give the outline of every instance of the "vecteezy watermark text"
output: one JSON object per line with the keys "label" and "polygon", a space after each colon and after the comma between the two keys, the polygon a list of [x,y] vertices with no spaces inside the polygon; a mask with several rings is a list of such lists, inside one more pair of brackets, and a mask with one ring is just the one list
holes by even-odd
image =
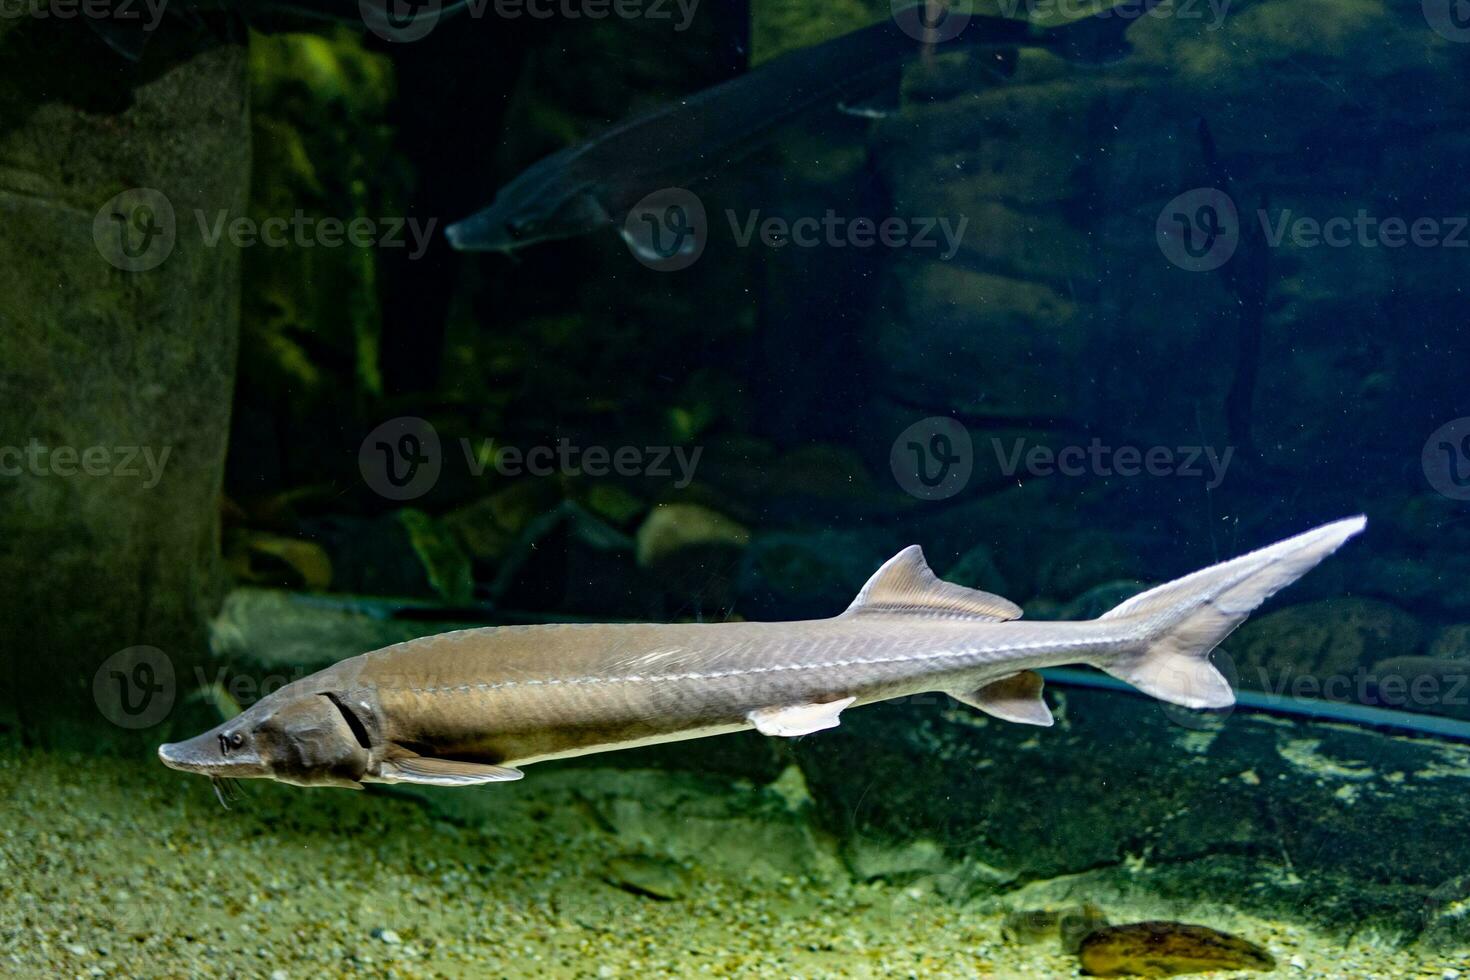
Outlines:
{"label": "vecteezy watermark text", "polygon": [[[1191,445],[1168,446],[1108,445],[1098,437],[1083,445],[1030,444],[1025,438],[1004,439],[992,436],[990,443],[999,473],[1008,478],[1023,474],[1033,477],[1175,477],[1203,479],[1208,490],[1220,486],[1234,455],[1234,447]],[[908,425],[893,441],[889,463],[897,484],[911,495],[924,500],[942,500],[956,495],[966,487],[975,469],[975,446],[968,429],[957,420],[937,415]]]}
{"label": "vecteezy watermark text", "polygon": [[[458,442],[469,475],[480,479],[490,471],[505,477],[586,476],[596,478],[611,476],[671,479],[676,489],[685,489],[692,481],[704,448],[670,445],[581,446],[564,437],[554,443],[524,447],[500,443],[495,438],[461,438]],[[392,500],[416,499],[434,487],[445,465],[443,447],[436,430],[427,420],[409,416],[389,420],[370,431],[359,449],[359,467],[365,483],[378,494]]]}
{"label": "vecteezy watermark text", "polygon": [[748,247],[756,239],[769,248],[778,249],[791,244],[799,248],[827,247],[936,249],[944,246],[939,258],[947,261],[957,253],[969,219],[962,215],[956,223],[945,217],[920,217],[908,218],[892,216],[877,220],[867,217],[844,218],[829,208],[822,217],[807,216],[790,219],[778,216],[763,216],[761,210],[751,210],[742,220],[734,210],[726,210],[726,216],[732,236],[740,248]]}
{"label": "vecteezy watermark text", "polygon": [[[940,260],[949,260],[957,253],[968,226],[968,217],[926,216],[844,216],[829,208],[823,215],[776,216],[755,208],[742,213],[727,208],[725,217],[734,246],[744,249],[758,245],[774,250],[788,248],[882,248],[937,252]],[[710,223],[701,198],[684,188],[670,187],[649,193],[630,209],[619,231],[637,261],[657,271],[678,271],[693,265],[703,253],[711,233]]]}
{"label": "vecteezy watermark text", "polygon": [[[409,249],[408,259],[419,260],[430,247],[439,219],[398,216],[343,218],[311,215],[298,208],[291,215],[262,218],[232,214],[227,208],[211,212],[196,208],[192,213],[203,247],[217,248],[226,243],[238,248],[352,248]],[[180,218],[166,195],[152,188],[133,188],[114,196],[98,211],[93,224],[94,245],[105,260],[117,268],[129,272],[147,272],[164,264],[178,244]]]}
{"label": "vecteezy watermark text", "polygon": [[1038,444],[1028,446],[1024,438],[1012,439],[1008,448],[1001,438],[991,438],[991,443],[999,469],[1007,478],[1023,471],[1030,476],[1045,477],[1055,475],[1074,477],[1089,475],[1104,477],[1116,476],[1128,478],[1140,476],[1163,477],[1207,478],[1206,487],[1213,490],[1222,482],[1234,453],[1234,447],[1228,446],[1220,453],[1212,446],[1153,446],[1145,448],[1133,445],[1109,446],[1096,437],[1086,445],[1071,445],[1058,448]]}
{"label": "vecteezy watermark text", "polygon": [[[1090,19],[1115,19],[1131,21],[1147,17],[1161,19],[1200,20],[1211,18],[1205,29],[1214,30],[1222,26],[1231,0],[1166,0],[1156,3],[1145,0],[999,0],[995,5],[986,5],[985,14],[997,13],[1004,18],[1021,22],[1069,24]],[[974,0],[890,0],[893,20],[905,34],[926,44],[939,44],[956,39],[967,30],[976,13]]]}
{"label": "vecteezy watermark text", "polygon": [[474,19],[491,18],[508,21],[529,20],[564,20],[568,21],[617,19],[628,20],[671,21],[675,32],[684,32],[691,26],[700,0],[359,0],[359,12],[364,23],[371,32],[390,42],[408,43],[423,39],[450,13]]}
{"label": "vecteezy watermark text", "polygon": [[258,245],[270,248],[335,248],[344,247],[394,249],[412,247],[408,257],[412,260],[420,259],[428,249],[438,218],[429,218],[423,221],[413,217],[356,218],[349,220],[332,217],[315,217],[297,209],[290,218],[277,216],[259,220],[246,216],[231,217],[229,211],[221,209],[209,217],[202,209],[194,212],[205,247],[216,248],[225,237],[237,248],[250,248]]}
{"label": "vecteezy watermark text", "polygon": [[0,20],[24,19],[68,21],[81,18],[96,22],[115,21],[149,33],[157,28],[170,0],[0,0]]}
{"label": "vecteezy watermark text", "polygon": [[493,16],[499,19],[514,20],[525,18],[535,20],[602,20],[610,18],[628,20],[668,20],[673,22],[675,30],[681,32],[690,28],[700,0],[466,0],[466,12],[473,17]]}
{"label": "vecteezy watermark text", "polygon": [[1397,216],[1378,218],[1360,208],[1353,217],[1336,216],[1323,219],[1295,214],[1291,209],[1285,209],[1273,217],[1263,210],[1257,212],[1267,243],[1275,248],[1287,241],[1297,248],[1333,247],[1398,248],[1408,246],[1423,248],[1470,248],[1470,237],[1465,234],[1470,217],[1458,216],[1405,218]]}
{"label": "vecteezy watermark text", "polygon": [[998,9],[1006,18],[1068,24],[1091,18],[1102,20],[1113,18],[1128,21],[1144,19],[1207,20],[1206,30],[1215,30],[1222,27],[1232,0],[1165,0],[1157,4],[1111,0],[999,0]]}
{"label": "vecteezy watermark text", "polygon": [[80,448],[68,445],[49,446],[32,437],[25,446],[0,446],[0,478],[12,478],[27,474],[40,477],[50,476],[69,477],[80,475],[92,477],[144,478],[143,489],[153,489],[160,481],[173,447],[165,446],[158,450],[150,446],[116,446],[96,445]]}
{"label": "vecteezy watermark text", "polygon": [[[1260,228],[1260,239],[1268,248],[1379,248],[1470,249],[1470,215],[1378,216],[1361,207],[1353,214],[1320,216],[1300,213],[1290,208],[1272,211],[1261,207],[1252,216]],[[1161,251],[1173,264],[1190,271],[1208,271],[1220,268],[1233,256],[1242,239],[1243,224],[1250,219],[1238,211],[1232,199],[1221,189],[1205,187],[1184,192],[1169,201],[1156,218],[1156,237]]]}
{"label": "vecteezy watermark text", "polygon": [[524,449],[514,446],[497,446],[494,439],[483,439],[478,447],[468,438],[459,440],[467,466],[472,475],[480,477],[488,468],[507,478],[527,475],[541,477],[554,475],[603,477],[615,474],[622,477],[645,476],[659,478],[674,478],[673,487],[685,489],[692,480],[704,447],[664,446],[624,446],[613,449],[603,446],[580,447],[565,438],[557,440],[555,446],[541,445]]}

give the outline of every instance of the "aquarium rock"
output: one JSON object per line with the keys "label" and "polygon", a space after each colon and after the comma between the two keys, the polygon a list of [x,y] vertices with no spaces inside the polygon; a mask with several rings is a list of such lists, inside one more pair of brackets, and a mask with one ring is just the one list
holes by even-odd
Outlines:
{"label": "aquarium rock", "polygon": [[1098,976],[1146,976],[1155,977],[1223,970],[1272,970],[1276,960],[1265,950],[1247,940],[1208,927],[1167,921],[1150,921],[1103,928],[1088,934],[1080,943],[1079,955],[1083,974]]}

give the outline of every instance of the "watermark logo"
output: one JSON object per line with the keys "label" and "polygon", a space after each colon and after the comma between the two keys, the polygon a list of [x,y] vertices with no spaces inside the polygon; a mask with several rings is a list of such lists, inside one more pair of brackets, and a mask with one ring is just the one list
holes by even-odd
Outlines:
{"label": "watermark logo", "polygon": [[912,496],[924,500],[943,500],[958,494],[968,483],[973,472],[974,460],[973,442],[967,429],[954,418],[936,416],[923,419],[905,428],[894,441],[890,453],[890,468],[899,486]]}
{"label": "watermark logo", "polygon": [[443,458],[439,436],[433,426],[422,418],[409,416],[396,418],[383,423],[372,430],[362,442],[358,458],[360,472],[366,484],[375,492],[387,499],[401,501],[416,499],[429,491],[438,481],[442,468]]}
{"label": "watermark logo", "polygon": [[1156,239],[1163,254],[1172,264],[1189,271],[1210,271],[1223,266],[1233,255],[1239,243],[1240,227],[1237,210],[1230,196],[1215,188],[1203,187],[1185,192],[1170,200],[1159,213],[1155,227]]}
{"label": "watermark logo", "polygon": [[150,188],[134,188],[114,196],[98,212],[93,223],[93,236],[96,247],[104,259],[120,270],[130,272],[146,272],[161,266],[172,253],[178,238],[174,210],[168,198],[161,192]]}
{"label": "watermark logo", "polygon": [[363,23],[371,33],[391,43],[411,43],[422,39],[432,32],[439,22],[443,12],[441,0],[359,0],[359,10]]}
{"label": "watermark logo", "polygon": [[1421,455],[1421,463],[1424,474],[1431,487],[1445,497],[1456,500],[1470,500],[1470,417],[1461,417],[1444,424],[1433,432],[1424,444]]}
{"label": "watermark logo", "polygon": [[1470,41],[1470,0],[1422,0],[1422,13],[1428,25],[1437,35],[1451,42],[1462,43]]}
{"label": "watermark logo", "polygon": [[955,39],[964,31],[973,15],[973,0],[925,0],[917,4],[910,0],[891,0],[891,14],[895,23],[906,35],[924,44],[937,44]]}
{"label": "watermark logo", "polygon": [[708,221],[704,205],[698,196],[683,188],[674,187],[657,190],[641,199],[628,213],[620,233],[635,258],[644,265],[657,271],[678,271],[693,265],[703,253],[708,237]]}
{"label": "watermark logo", "polygon": [[107,658],[94,675],[92,688],[94,701],[102,715],[119,727],[136,730],[152,727],[164,719],[172,707],[176,696],[176,682],[172,661],[163,651],[151,646],[135,646],[118,651]]}

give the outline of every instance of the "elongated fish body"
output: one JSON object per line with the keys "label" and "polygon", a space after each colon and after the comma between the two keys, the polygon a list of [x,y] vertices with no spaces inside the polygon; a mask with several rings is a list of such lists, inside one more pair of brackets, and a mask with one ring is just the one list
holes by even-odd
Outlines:
{"label": "elongated fish body", "polygon": [[159,749],[165,764],[213,776],[262,776],[303,785],[359,786],[362,782],[411,782],[449,786],[520,778],[520,766],[550,759],[751,729],[773,736],[800,736],[835,726],[849,707],[937,690],[1004,720],[1045,726],[1052,722],[1035,669],[1077,663],[1093,665],[1157,697],[1196,709],[1233,704],[1232,689],[1209,661],[1210,651],[1268,596],[1300,576],[1365,526],[1362,517],[1339,521],[1144,592],[1099,618],[1084,622],[1022,622],[1020,609],[1001,597],[943,582],[928,569],[917,546],[906,549],[881,567],[846,612],[831,619],[778,623],[559,625],[470,629],[418,639],[354,657],[282,688],[205,735]]}
{"label": "elongated fish body", "polygon": [[853,706],[933,690],[967,692],[1024,669],[1072,663],[1105,653],[1124,634],[1119,628],[1098,630],[1078,623],[980,624],[933,619],[917,623],[879,622],[853,617],[801,622],[670,625],[553,625],[466,630],[412,641],[346,661],[327,672],[341,671],[334,683],[383,718],[386,726],[446,756],[518,765],[547,759],[752,728],[751,714],[774,705],[829,703],[853,696]]}

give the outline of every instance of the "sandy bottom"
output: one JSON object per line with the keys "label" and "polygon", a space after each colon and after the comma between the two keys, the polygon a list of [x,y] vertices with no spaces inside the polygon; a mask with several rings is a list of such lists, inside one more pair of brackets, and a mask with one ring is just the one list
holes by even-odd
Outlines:
{"label": "sandy bottom", "polygon": [[[471,828],[447,824],[413,801],[380,795],[253,784],[243,804],[225,812],[206,782],[147,763],[32,752],[0,740],[0,787],[5,799],[0,836],[0,974],[15,976],[234,976],[311,978],[349,974],[403,977],[1076,977],[1077,963],[1050,944],[1012,945],[1001,938],[1001,913],[954,905],[914,887],[787,880],[773,886],[693,871],[686,897],[668,902],[641,897],[604,883],[602,870],[620,849],[603,836],[565,833],[555,815],[518,810],[514,819]],[[1210,921],[1268,946],[1280,963],[1274,975],[1297,977],[1470,977],[1470,966],[1452,957],[1431,959],[1358,941],[1346,944],[1293,926],[1232,914],[1230,922]],[[1114,921],[1129,921],[1128,909],[1110,908]]]}

